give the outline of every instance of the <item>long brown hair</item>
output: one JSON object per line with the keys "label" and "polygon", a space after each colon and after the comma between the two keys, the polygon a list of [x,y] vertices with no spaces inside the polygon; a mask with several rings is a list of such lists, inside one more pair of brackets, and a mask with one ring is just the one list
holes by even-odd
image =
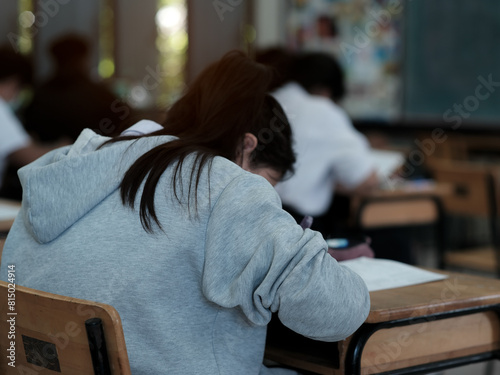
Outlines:
{"label": "long brown hair", "polygon": [[[154,207],[154,199],[156,187],[161,176],[169,165],[176,163],[173,178],[174,193],[179,201],[176,189],[176,182],[186,157],[191,154],[196,155],[189,186],[189,199],[194,181],[194,194],[196,203],[197,190],[202,171],[206,164],[210,168],[213,158],[220,155],[234,162],[245,133],[255,134],[259,142],[258,147],[253,151],[251,158],[254,165],[270,167],[278,171],[283,175],[293,171],[295,157],[292,147],[292,136],[290,126],[282,108],[267,92],[273,73],[266,67],[253,61],[242,52],[234,51],[225,55],[222,59],[206,68],[192,84],[184,95],[169,109],[162,130],[141,137],[164,135],[171,135],[179,138],[155,147],[137,159],[125,174],[120,186],[122,202],[133,208],[135,200],[141,184],[145,180],[140,206],[141,222],[146,231],[152,232],[152,220],[161,228]],[[119,137],[107,142],[135,139],[140,137]]]}

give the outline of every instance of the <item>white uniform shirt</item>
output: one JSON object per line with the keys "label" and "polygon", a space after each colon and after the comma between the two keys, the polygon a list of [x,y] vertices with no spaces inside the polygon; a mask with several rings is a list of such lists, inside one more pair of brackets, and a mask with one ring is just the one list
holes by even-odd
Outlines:
{"label": "white uniform shirt", "polygon": [[301,214],[315,216],[325,213],[329,206],[334,192],[334,186],[339,183],[348,188],[354,188],[365,180],[375,168],[370,156],[370,147],[365,137],[354,128],[347,114],[331,100],[322,97],[310,95],[298,83],[289,83],[272,93],[283,107],[289,119],[293,131],[294,143],[294,148],[297,154],[296,171],[293,177],[276,185],[277,190],[284,204],[289,205]]}
{"label": "white uniform shirt", "polygon": [[27,146],[30,142],[30,138],[19,121],[14,114],[6,102],[0,98],[0,187],[1,185],[5,167],[6,165],[7,157],[13,152]]}

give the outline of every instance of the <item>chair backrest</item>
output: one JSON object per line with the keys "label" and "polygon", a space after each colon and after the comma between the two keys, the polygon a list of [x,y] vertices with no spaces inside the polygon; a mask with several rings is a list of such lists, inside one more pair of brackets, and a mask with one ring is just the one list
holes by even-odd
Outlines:
{"label": "chair backrest", "polygon": [[0,324],[2,335],[0,342],[2,353],[0,361],[0,374],[6,375],[23,374],[39,374],[98,375],[111,374],[130,375],[130,367],[120,318],[117,312],[112,306],[94,302],[57,295],[20,286],[15,284],[16,275],[14,266],[9,266],[8,282],[0,281],[0,312],[2,317]]}
{"label": "chair backrest", "polygon": [[359,227],[365,229],[370,229],[384,227],[390,227],[420,225],[431,224],[436,223],[440,220],[441,214],[440,204],[437,198],[429,195],[417,195],[413,196],[397,196],[391,197],[369,198],[363,200],[359,207],[357,221]]}
{"label": "chair backrest", "polygon": [[[479,246],[473,254],[471,260],[463,259],[464,254],[459,254],[449,258],[447,263],[466,264],[470,268],[483,270],[493,270],[500,278],[500,242],[497,218],[498,214],[497,198],[498,194],[495,179],[495,174],[491,168],[485,165],[478,165],[468,162],[448,160],[435,160],[428,166],[436,181],[453,184],[452,193],[442,199],[447,214],[473,217],[481,217],[486,218],[490,237],[489,243],[491,250],[483,251],[485,246]],[[473,266],[477,263],[483,266]],[[458,256],[461,261],[456,261]]]}
{"label": "chair backrest", "polygon": [[452,193],[443,197],[443,203],[446,210],[449,213],[461,215],[489,217],[496,216],[496,199],[494,179],[493,175],[490,169],[484,166],[474,165],[465,162],[449,161],[435,161],[429,167],[436,181],[450,184],[453,186]]}
{"label": "chair backrest", "polygon": [[476,165],[465,162],[451,161],[435,161],[429,167],[436,181],[453,184],[452,193],[443,198],[444,208],[448,214],[475,217],[483,217],[488,219],[491,241],[492,244],[498,247],[499,243],[497,223],[497,195],[494,175],[491,169],[486,166]]}
{"label": "chair backrest", "polygon": [[[365,197],[357,208],[356,228],[372,238],[376,256],[387,257],[392,257],[403,262],[413,262],[412,247],[415,239],[419,232],[415,231],[416,228],[428,227],[435,244],[438,254],[443,254],[445,247],[445,238],[443,230],[443,217],[440,199],[435,193],[409,192],[404,194],[395,192],[395,194],[387,194],[383,196]],[[377,233],[382,229],[382,235]]]}

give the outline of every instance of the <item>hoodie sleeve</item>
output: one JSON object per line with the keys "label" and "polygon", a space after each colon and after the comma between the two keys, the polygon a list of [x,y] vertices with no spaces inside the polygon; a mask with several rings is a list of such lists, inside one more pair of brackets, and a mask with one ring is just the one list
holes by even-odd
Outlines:
{"label": "hoodie sleeve", "polygon": [[268,323],[273,312],[277,312],[282,323],[291,329],[310,338],[325,341],[338,341],[352,334],[366,319],[370,305],[369,294],[363,280],[355,273],[341,265],[327,253],[327,245],[320,234],[309,229],[303,230],[288,213],[283,210],[278,196],[270,184],[260,177],[246,174],[232,181],[221,194],[214,205],[207,227],[204,269],[202,278],[204,295],[209,300],[225,308],[239,308],[252,324],[263,325]]}

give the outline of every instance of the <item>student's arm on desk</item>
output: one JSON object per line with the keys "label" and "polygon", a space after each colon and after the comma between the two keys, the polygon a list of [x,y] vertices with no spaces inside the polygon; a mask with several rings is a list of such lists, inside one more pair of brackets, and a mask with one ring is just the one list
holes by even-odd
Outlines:
{"label": "student's arm on desk", "polygon": [[[379,188],[383,187],[389,183],[392,187],[392,179],[397,176],[405,161],[405,157],[403,153],[397,151],[370,149],[365,156],[365,163],[369,161],[373,166],[371,173],[362,181],[353,187],[347,188],[343,186],[339,186],[337,191],[346,195],[355,195],[359,196],[368,195]],[[358,168],[361,168],[361,164],[358,164]]]}
{"label": "student's arm on desk", "polygon": [[336,192],[346,195],[361,195],[359,196],[367,195],[376,190],[380,185],[380,181],[376,171],[372,171],[370,175],[359,184],[353,188],[348,188],[342,185],[343,184],[338,184],[335,188]]}
{"label": "student's arm on desk", "polygon": [[269,322],[273,312],[277,312],[282,323],[289,328],[307,337],[325,341],[339,341],[352,334],[365,320],[369,312],[370,300],[366,285],[358,275],[340,264],[328,254],[326,242],[318,232],[301,228],[289,214],[282,210],[279,198],[271,185],[254,176],[241,176],[233,181],[216,200],[207,229],[205,257],[203,276],[203,292],[206,298],[220,306],[228,308],[238,307],[252,324],[263,326]]}

